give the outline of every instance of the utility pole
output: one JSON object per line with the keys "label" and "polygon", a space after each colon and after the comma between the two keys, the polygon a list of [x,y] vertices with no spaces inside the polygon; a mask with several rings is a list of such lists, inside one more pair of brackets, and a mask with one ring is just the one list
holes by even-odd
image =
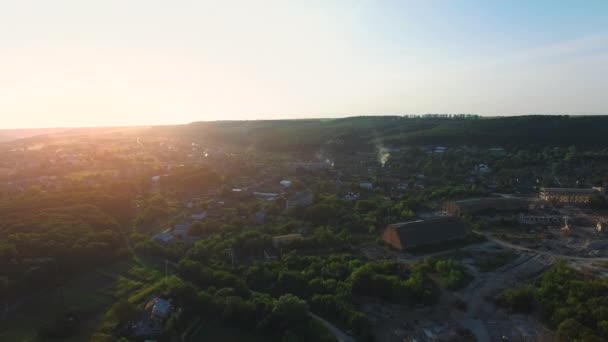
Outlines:
{"label": "utility pole", "polygon": [[60,279],[59,270],[58,264],[55,258],[52,258],[55,268],[55,273],[56,283],[58,286],[58,295],[61,307],[64,309],[66,308],[63,287],[63,283]]}
{"label": "utility pole", "polygon": [[231,263],[233,269],[234,267],[235,261],[234,248],[232,247],[228,249],[227,248],[225,252],[231,257]]}
{"label": "utility pole", "polygon": [[168,259],[165,259],[165,270],[164,285],[166,291],[168,288],[167,280],[168,278]]}

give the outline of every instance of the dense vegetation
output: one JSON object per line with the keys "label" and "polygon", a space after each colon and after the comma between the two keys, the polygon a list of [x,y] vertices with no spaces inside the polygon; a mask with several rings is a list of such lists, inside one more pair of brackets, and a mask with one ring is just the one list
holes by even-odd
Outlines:
{"label": "dense vegetation", "polygon": [[543,275],[537,290],[537,297],[543,314],[553,326],[557,327],[557,336],[565,340],[576,341],[586,341],[601,340],[598,336],[608,339],[608,280],[584,275],[567,266],[565,262],[559,262]]}
{"label": "dense vegetation", "polygon": [[129,221],[132,213],[132,194],[123,192],[117,193],[111,188],[92,191],[77,187],[64,189],[60,192],[49,193],[33,189],[13,199],[0,202],[0,275],[3,281],[3,290],[13,295],[51,284],[59,284],[64,281],[66,276],[104,264],[123,255],[126,249],[123,224]]}
{"label": "dense vegetation", "polygon": [[535,287],[526,287],[506,290],[499,299],[499,303],[514,310],[522,312],[529,312],[533,310],[536,303],[542,315],[550,325],[556,328],[556,336],[563,341],[585,342],[590,341],[605,341],[608,337],[608,280],[604,278],[599,278],[581,273],[568,266],[565,261],[559,261],[543,274]]}
{"label": "dense vegetation", "polygon": [[[356,296],[371,297],[405,304],[432,303],[437,299],[437,290],[422,269],[410,269],[399,263],[365,261],[348,254],[334,254],[327,257],[303,256],[291,252],[272,262],[258,263],[230,271],[207,266],[203,263],[185,257],[178,264],[178,275],[169,279],[165,295],[176,300],[184,310],[174,323],[177,327],[185,325],[196,316],[204,315],[206,319],[220,319],[228,324],[246,327],[257,333],[271,337],[280,332],[290,331],[287,335],[274,336],[289,340],[289,336],[298,340],[307,340],[316,338],[305,333],[311,322],[307,314],[308,310],[324,317],[363,338],[369,338],[370,324],[365,315],[353,304]],[[282,306],[293,307],[288,310]]]}
{"label": "dense vegetation", "polygon": [[587,117],[565,116],[532,116],[485,118],[461,115],[428,115],[424,117],[400,117],[396,116],[374,117],[355,117],[340,119],[318,120],[262,121],[199,122],[179,127],[156,128],[152,134],[171,134],[188,139],[223,140],[246,146],[254,146],[263,150],[300,152],[317,151],[322,148],[334,151],[343,151],[363,149],[372,149],[379,139],[384,143],[394,145],[417,144],[460,144],[513,146],[548,145],[562,146],[579,145],[603,146],[604,127],[608,124],[608,117],[591,116]]}
{"label": "dense vegetation", "polygon": [[[386,225],[432,214],[445,200],[487,196],[497,192],[532,194],[541,186],[589,186],[602,184],[608,164],[608,153],[601,141],[607,118],[565,117],[482,118],[462,115],[454,116],[348,118],[344,119],[197,123],[181,126],[142,128],[132,135],[110,134],[96,140],[79,131],[76,138],[34,137],[6,145],[0,168],[0,240],[0,298],[10,306],[36,294],[49,295],[49,316],[28,326],[44,338],[76,337],[84,323],[97,310],[96,340],[107,341],[124,336],[132,337],[131,325],[141,317],[144,304],[157,295],[171,300],[177,309],[165,324],[165,338],[174,338],[193,329],[197,321],[232,330],[263,340],[307,341],[330,339],[327,332],[312,315],[318,315],[362,340],[370,339],[373,326],[366,313],[373,302],[420,306],[436,304],[441,288],[460,292],[473,277],[453,253],[448,259],[426,259],[408,264],[384,261],[390,253],[379,237]],[[605,280],[591,278],[559,264],[547,272],[536,285],[505,291],[497,302],[513,310],[528,313],[539,310],[563,340],[593,341],[608,337],[606,310],[607,286]],[[477,270],[489,273],[514,260],[518,254],[505,251],[468,254]],[[94,308],[52,305],[63,300],[63,289],[84,289],[72,302],[87,302],[93,287],[103,299]],[[156,242],[155,235],[178,224],[189,223],[203,211],[187,233],[168,243]],[[416,254],[454,248],[479,240],[474,237],[407,251]],[[293,194],[306,190],[315,194],[312,204],[287,210],[286,203]],[[274,247],[272,236],[299,233],[304,238],[285,247]],[[320,160],[333,165],[331,169],[310,170],[295,168],[289,164]],[[271,201],[253,194],[268,188],[279,195]],[[588,207],[607,208],[606,200],[598,196]],[[390,149],[391,157],[380,164],[377,156]],[[283,178],[293,180],[290,189],[278,185]],[[491,172],[478,172],[479,164],[490,164]],[[81,277],[89,280],[70,288],[70,283]],[[125,263],[126,270],[114,270],[112,265]],[[11,174],[13,165],[21,165],[19,171]],[[479,228],[482,223],[472,221],[472,228]],[[371,188],[361,186],[361,182],[373,183]],[[437,145],[448,147],[436,154]],[[456,307],[466,312],[466,302]]]}

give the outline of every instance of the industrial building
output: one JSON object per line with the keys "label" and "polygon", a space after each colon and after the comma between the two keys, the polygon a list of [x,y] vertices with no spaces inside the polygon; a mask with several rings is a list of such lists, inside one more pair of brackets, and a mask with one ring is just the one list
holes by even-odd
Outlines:
{"label": "industrial building", "polygon": [[591,201],[592,197],[600,195],[600,191],[596,188],[589,189],[569,188],[541,188],[540,193],[540,198],[543,200],[552,202],[572,204],[587,203]]}
{"label": "industrial building", "polygon": [[534,198],[524,197],[488,197],[486,198],[478,198],[455,201],[449,201],[444,204],[444,211],[453,216],[471,215],[474,214],[489,210],[502,211],[515,211],[531,209],[537,205],[538,200]]}
{"label": "industrial building", "polygon": [[430,219],[391,224],[383,232],[382,237],[385,242],[396,249],[402,250],[410,248],[436,244],[463,238],[468,234],[468,229],[465,223],[460,219],[453,217],[439,217]]}

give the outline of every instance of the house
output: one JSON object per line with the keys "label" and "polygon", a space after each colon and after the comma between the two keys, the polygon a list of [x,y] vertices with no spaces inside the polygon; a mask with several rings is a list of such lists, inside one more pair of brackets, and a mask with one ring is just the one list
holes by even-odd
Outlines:
{"label": "house", "polygon": [[151,309],[150,316],[152,320],[163,321],[167,319],[171,313],[172,307],[168,300],[158,297],[157,297],[149,301],[146,305],[146,309]]}
{"label": "house", "polygon": [[600,195],[600,191],[595,188],[590,189],[568,188],[541,188],[539,196],[542,200],[553,202],[574,204],[579,203],[589,203],[594,196]]}
{"label": "house", "polygon": [[194,220],[200,220],[198,221],[205,219],[207,215],[206,211],[203,211],[203,212],[196,214],[192,214],[191,217]]}
{"label": "house", "polygon": [[311,205],[314,201],[314,195],[312,191],[309,190],[301,192],[298,192],[294,195],[288,198],[286,202],[286,209],[290,210],[291,209],[299,207],[306,207]]}
{"label": "house", "polygon": [[279,195],[278,193],[262,192],[254,192],[253,194],[258,197],[260,197],[269,200],[269,201],[272,200],[276,199]]}
{"label": "house", "polygon": [[372,190],[373,188],[373,184],[370,182],[361,182],[359,185],[360,188],[367,190]]}
{"label": "house", "polygon": [[494,147],[496,148],[492,148],[488,149],[488,152],[496,156],[502,156],[506,155],[506,152],[504,148],[500,147]]}
{"label": "house", "polygon": [[265,222],[265,218],[267,214],[265,211],[264,211],[261,210],[254,213],[251,218],[252,221],[257,224],[262,224]]}
{"label": "house", "polygon": [[327,162],[289,162],[289,167],[296,170],[301,169],[308,171],[318,171],[329,168],[333,165],[332,164]]}
{"label": "house", "polygon": [[190,225],[184,224],[179,224],[175,225],[172,232],[174,236],[184,238],[188,236],[188,233],[190,229]]}
{"label": "house", "polygon": [[300,234],[288,234],[286,235],[276,236],[272,238],[272,243],[274,247],[278,249],[292,244],[295,242],[302,241],[304,237]]}
{"label": "house", "polygon": [[162,243],[166,244],[171,242],[174,240],[174,236],[167,230],[155,235],[152,239],[153,240]]}
{"label": "house", "polygon": [[560,215],[548,215],[536,214],[538,215],[525,214],[521,213],[517,218],[517,221],[522,224],[531,225],[558,225],[564,222],[564,216]]}
{"label": "house", "polygon": [[490,167],[486,164],[479,164],[475,166],[474,171],[475,173],[482,174],[486,174],[490,172],[491,171]]}
{"label": "house", "polygon": [[463,238],[468,234],[468,229],[465,223],[459,219],[454,217],[438,217],[436,218],[399,223],[391,224],[385,229],[382,235],[382,239],[388,244],[393,247],[400,250],[417,247],[431,245]]}
{"label": "house", "polygon": [[360,195],[359,193],[349,192],[342,197],[342,200],[349,201],[355,201],[359,199]]}

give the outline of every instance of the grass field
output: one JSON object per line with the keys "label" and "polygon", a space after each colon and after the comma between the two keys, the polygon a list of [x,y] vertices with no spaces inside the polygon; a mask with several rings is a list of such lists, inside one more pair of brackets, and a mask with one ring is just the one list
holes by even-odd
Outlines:
{"label": "grass field", "polygon": [[[265,342],[269,340],[268,337],[260,336],[254,334],[250,331],[239,330],[233,326],[228,326],[224,324],[216,322],[208,322],[200,321],[192,330],[192,334],[185,338],[185,342],[211,341],[234,342]],[[319,342],[332,342],[336,340],[330,332],[321,324],[314,320],[311,323],[309,330],[314,331],[313,335],[317,337]]]}
{"label": "grass field", "polygon": [[8,315],[6,320],[0,321],[0,341],[38,341],[36,334],[38,329],[66,312],[76,312],[81,320],[81,326],[78,334],[66,341],[86,341],[99,325],[105,312],[115,301],[116,296],[127,295],[135,301],[140,300],[155,289],[146,284],[154,284],[159,280],[161,273],[147,265],[142,265],[131,259],[112,264],[97,270],[86,273],[69,279],[62,289],[55,289],[35,294],[23,300],[20,306]]}
{"label": "grass field", "polygon": [[201,322],[193,329],[193,333],[185,339],[186,342],[209,341],[238,342],[264,342],[268,339],[258,336],[252,335],[251,332],[243,331],[214,322]]}

